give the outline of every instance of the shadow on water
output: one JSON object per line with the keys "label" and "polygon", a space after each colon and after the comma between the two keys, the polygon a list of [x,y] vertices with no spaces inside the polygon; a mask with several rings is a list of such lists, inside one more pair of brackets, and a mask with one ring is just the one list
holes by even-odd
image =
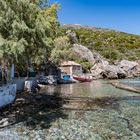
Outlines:
{"label": "shadow on water", "polygon": [[26,126],[34,129],[39,126],[43,128],[49,128],[51,125],[51,123],[59,118],[66,118],[67,116],[67,115],[63,113],[61,109],[62,105],[64,102],[62,98],[55,95],[45,95],[41,94],[37,95],[28,95],[23,93],[23,94],[18,95],[14,103],[0,110],[0,128],[8,127],[9,126],[23,122]]}
{"label": "shadow on water", "polygon": [[43,110],[42,110],[39,112],[35,114],[33,114],[35,115],[31,117],[33,118],[29,118],[24,124],[30,128],[33,129],[38,128],[45,129],[49,129],[51,127],[51,123],[56,121],[56,120],[60,118],[65,119],[67,118],[67,115],[62,112],[62,110],[58,109],[53,110],[45,109]]}
{"label": "shadow on water", "polygon": [[[60,118],[67,119],[68,115],[66,111],[64,110],[89,111],[93,111],[98,110],[105,109],[109,110],[112,109],[119,112],[120,110],[120,106],[119,101],[124,100],[129,100],[133,102],[133,101],[138,100],[140,101],[140,96],[127,96],[128,93],[126,93],[122,96],[116,97],[118,96],[110,96],[113,95],[118,95],[120,91],[120,90],[114,94],[113,94],[115,89],[116,92],[116,89],[114,88],[110,90],[110,87],[107,91],[106,88],[101,87],[103,86],[99,82],[97,86],[96,83],[90,85],[85,83],[82,84],[68,85],[52,87],[52,86],[47,87],[39,94],[31,95],[26,93],[18,94],[16,99],[14,103],[9,106],[4,108],[0,110],[0,128],[1,128],[19,123],[23,122],[25,126],[26,126],[32,129],[38,128],[38,125],[42,129],[46,129],[50,128],[51,124]],[[100,89],[97,94],[103,95],[101,96],[93,96],[96,94],[97,90],[98,89]],[[95,89],[93,88],[94,86],[92,85],[95,85]],[[109,92],[111,94],[106,94]]]}
{"label": "shadow on water", "polygon": [[68,104],[73,104],[69,106],[65,106],[67,107],[63,109],[69,110],[86,111],[95,111],[103,109],[108,110],[114,110],[118,112],[120,112],[120,101],[128,101],[132,102],[132,103],[137,101],[140,102],[140,96],[126,96],[122,97],[106,97],[98,98],[82,97],[75,97],[65,98],[66,103],[68,100]]}

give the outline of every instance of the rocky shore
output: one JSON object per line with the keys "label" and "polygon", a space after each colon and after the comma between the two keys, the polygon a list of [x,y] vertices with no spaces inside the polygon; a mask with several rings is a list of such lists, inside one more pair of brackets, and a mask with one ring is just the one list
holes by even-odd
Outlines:
{"label": "rocky shore", "polygon": [[88,62],[92,65],[92,69],[91,67],[90,71],[95,79],[101,79],[105,78],[110,79],[115,79],[130,78],[139,77],[140,75],[140,60],[133,61],[125,60],[117,61],[112,64],[107,59],[103,58],[100,54],[91,52],[87,47],[82,45],[76,44],[74,44],[72,50],[80,59]]}
{"label": "rocky shore", "polygon": [[117,88],[126,90],[131,92],[140,93],[140,88],[129,86],[120,82],[121,81],[116,80],[114,81],[109,82],[115,87]]}
{"label": "rocky shore", "polygon": [[27,120],[32,116],[37,113],[41,110],[45,108],[51,109],[60,108],[62,105],[62,99],[53,95],[49,95],[33,94],[29,94],[25,92],[21,93],[19,93],[16,98],[14,102],[8,106],[5,107],[0,110],[0,129],[8,126],[16,124],[23,121]]}
{"label": "rocky shore", "polygon": [[[96,85],[94,80],[92,86],[101,85],[96,88],[102,88],[103,92],[103,97],[89,97],[86,93],[85,96],[79,95],[79,93],[74,92],[75,96],[67,96],[64,94],[56,94],[60,92],[53,92],[54,94],[46,95],[48,94],[28,94],[25,92],[17,95],[15,102],[8,107],[3,108],[0,112],[1,116],[0,121],[0,140],[35,140],[33,139],[41,140],[54,140],[59,139],[66,140],[64,139],[77,140],[94,140],[92,139],[101,140],[105,140],[115,139],[126,140],[130,139],[134,140],[136,139],[140,139],[139,123],[140,117],[139,109],[140,111],[140,98],[139,94],[131,93],[129,94],[125,91],[113,88],[110,84],[104,84],[104,86],[109,87],[111,86],[114,90],[108,90],[112,93],[110,95],[105,97],[105,90],[102,85],[98,84]],[[120,91],[126,93],[121,96],[117,96]],[[114,93],[117,90],[119,92]],[[117,94],[115,97],[113,94]],[[87,93],[86,90],[83,92]],[[90,94],[94,94],[93,92]]]}

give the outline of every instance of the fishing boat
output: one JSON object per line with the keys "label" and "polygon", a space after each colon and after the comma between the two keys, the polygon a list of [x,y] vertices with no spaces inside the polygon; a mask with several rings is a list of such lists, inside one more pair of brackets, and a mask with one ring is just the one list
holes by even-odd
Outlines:
{"label": "fishing boat", "polygon": [[73,79],[80,82],[91,82],[93,79],[91,77],[87,76],[79,76],[73,75]]}
{"label": "fishing boat", "polygon": [[1,108],[13,102],[16,96],[16,84],[5,84],[7,85],[0,86],[0,108]]}
{"label": "fishing boat", "polygon": [[70,75],[66,74],[63,74],[59,79],[58,77],[57,84],[71,84],[77,82],[73,80],[72,80]]}

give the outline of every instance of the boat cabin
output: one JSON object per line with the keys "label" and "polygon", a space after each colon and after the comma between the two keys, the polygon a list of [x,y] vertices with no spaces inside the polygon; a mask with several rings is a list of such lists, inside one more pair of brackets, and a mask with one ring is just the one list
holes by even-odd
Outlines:
{"label": "boat cabin", "polygon": [[60,65],[59,69],[60,68],[62,74],[64,75],[64,74],[72,76],[73,75],[83,74],[82,73],[82,66],[79,64],[73,61],[63,61]]}

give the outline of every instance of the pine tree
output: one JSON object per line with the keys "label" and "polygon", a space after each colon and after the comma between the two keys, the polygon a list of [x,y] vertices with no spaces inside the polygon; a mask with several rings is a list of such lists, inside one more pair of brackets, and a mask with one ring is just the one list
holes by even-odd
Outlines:
{"label": "pine tree", "polygon": [[6,60],[10,63],[16,63],[20,65],[23,65],[31,63],[38,63],[43,60],[48,58],[50,55],[52,49],[53,43],[53,41],[57,33],[57,29],[59,25],[59,23],[57,19],[57,7],[59,7],[55,4],[51,5],[47,4],[47,1],[45,1],[47,6],[42,9],[39,4],[41,3],[41,1],[35,0],[0,0],[0,58]]}

